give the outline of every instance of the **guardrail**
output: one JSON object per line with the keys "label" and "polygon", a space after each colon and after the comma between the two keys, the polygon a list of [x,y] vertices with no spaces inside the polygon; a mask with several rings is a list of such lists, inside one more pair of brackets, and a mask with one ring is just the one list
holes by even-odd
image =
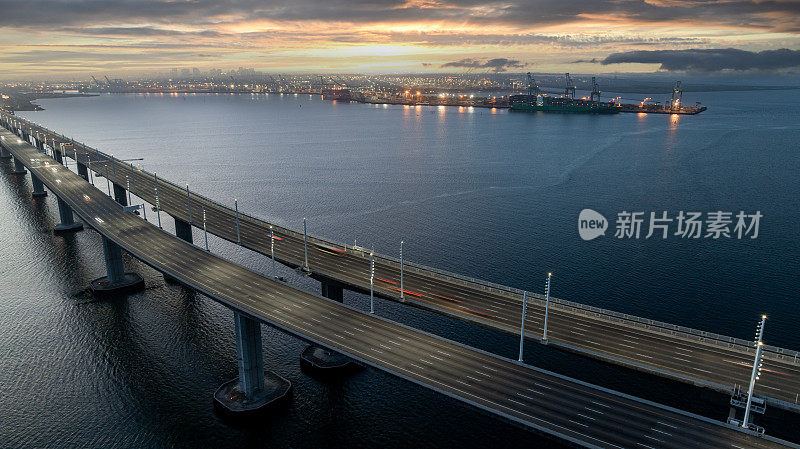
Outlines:
{"label": "guardrail", "polygon": [[[564,308],[574,313],[624,324],[652,331],[746,352],[754,352],[754,342],[746,340],[636,316],[557,298],[550,297],[551,306]],[[522,301],[523,290],[403,260],[403,270],[459,284],[489,294],[500,295]],[[800,352],[765,344],[764,357],[794,364],[800,366]],[[341,248],[349,254],[358,256],[368,261],[370,252],[362,247],[352,246],[322,237],[307,235],[308,241]],[[92,152],[114,161],[119,161],[105,153],[15,115],[14,119],[24,123],[29,127],[34,126],[83,148],[87,153]],[[239,218],[261,226],[271,226],[280,233],[302,239],[304,234],[239,211]],[[217,201],[190,190],[190,196],[234,214],[233,209]],[[375,254],[376,264],[382,263],[399,270],[400,259],[387,255]],[[158,178],[159,184],[167,184],[178,190],[186,190],[181,186],[163,178]],[[528,298],[544,302],[544,295],[529,292]],[[142,173],[154,177],[156,175],[140,168],[136,168]],[[195,225],[203,225],[192,220]]]}

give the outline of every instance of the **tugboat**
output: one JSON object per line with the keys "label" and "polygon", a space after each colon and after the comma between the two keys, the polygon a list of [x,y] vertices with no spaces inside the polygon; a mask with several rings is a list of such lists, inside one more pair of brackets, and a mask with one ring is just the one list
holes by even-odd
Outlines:
{"label": "tugboat", "polygon": [[566,86],[564,95],[558,97],[542,94],[532,75],[528,71],[528,94],[514,95],[509,97],[510,109],[514,111],[537,112],[584,113],[609,114],[615,114],[621,111],[620,105],[613,102],[599,102],[600,92],[595,77],[591,77],[593,89],[589,99],[575,99],[576,88],[572,83],[569,73],[565,73]]}

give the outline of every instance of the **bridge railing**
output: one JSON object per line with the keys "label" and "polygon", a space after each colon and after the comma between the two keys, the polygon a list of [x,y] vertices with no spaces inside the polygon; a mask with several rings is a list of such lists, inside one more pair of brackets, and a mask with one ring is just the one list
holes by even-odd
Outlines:
{"label": "bridge railing", "polygon": [[[754,342],[746,340],[623,313],[571,301],[550,297],[551,306],[589,317],[597,318],[645,329],[651,331],[745,352],[754,352]],[[459,284],[492,295],[501,295],[522,302],[523,290],[403,260],[403,270]],[[341,248],[349,254],[360,257],[368,261],[370,252],[365,248],[338,242],[323,237],[307,235],[309,243],[316,243]],[[800,352],[770,345],[764,345],[764,357],[800,365]],[[299,239],[303,239],[303,233],[264,220],[240,211],[239,218],[261,226],[272,225],[274,229],[284,235],[290,235]],[[190,190],[191,196],[233,214],[234,210],[229,206]],[[400,265],[399,258],[382,254],[374,254],[377,264],[383,263],[399,271]],[[87,145],[55,132],[47,130],[61,139],[69,140],[85,149],[110,159],[110,156]],[[164,178],[159,178],[159,183],[168,184],[179,191],[186,188]],[[529,299],[545,302],[544,295],[528,292]],[[150,176],[155,175],[143,169],[136,169]],[[19,117],[13,118],[25,122],[29,122]]]}

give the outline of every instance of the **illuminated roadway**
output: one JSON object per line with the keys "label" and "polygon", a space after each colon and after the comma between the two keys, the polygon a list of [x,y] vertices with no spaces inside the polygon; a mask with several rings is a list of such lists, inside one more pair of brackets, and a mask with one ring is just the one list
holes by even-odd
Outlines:
{"label": "illuminated roadway", "polygon": [[331,300],[305,293],[236,265],[175,237],[122,209],[120,205],[77,175],[4,130],[0,130],[4,146],[54,193],[65,201],[84,222],[143,262],[218,301],[298,337],[343,353],[366,364],[462,401],[522,426],[583,447],[612,448],[751,448],[800,447],[771,437],[758,438],[726,424],[628,396],[506,359],[363,312]]}

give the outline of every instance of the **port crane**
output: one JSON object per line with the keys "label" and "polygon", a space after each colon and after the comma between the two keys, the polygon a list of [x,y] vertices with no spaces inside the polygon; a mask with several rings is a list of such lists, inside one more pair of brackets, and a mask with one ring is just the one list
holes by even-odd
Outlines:
{"label": "port crane", "polygon": [[565,96],[569,98],[574,99],[575,98],[576,88],[571,77],[569,73],[565,73]]}
{"label": "port crane", "polygon": [[[591,79],[592,87],[592,91],[590,95],[590,100],[592,101],[599,101],[601,93],[599,89],[599,86],[596,81],[596,77],[593,76]],[[596,96],[596,100],[595,99]]]}
{"label": "port crane", "polygon": [[540,92],[539,86],[536,82],[531,73],[532,72],[527,72],[528,90],[528,95],[531,96],[538,96]]}
{"label": "port crane", "polygon": [[677,81],[673,89],[671,99],[669,102],[669,106],[671,110],[679,109],[682,99],[682,94],[681,81]]}

